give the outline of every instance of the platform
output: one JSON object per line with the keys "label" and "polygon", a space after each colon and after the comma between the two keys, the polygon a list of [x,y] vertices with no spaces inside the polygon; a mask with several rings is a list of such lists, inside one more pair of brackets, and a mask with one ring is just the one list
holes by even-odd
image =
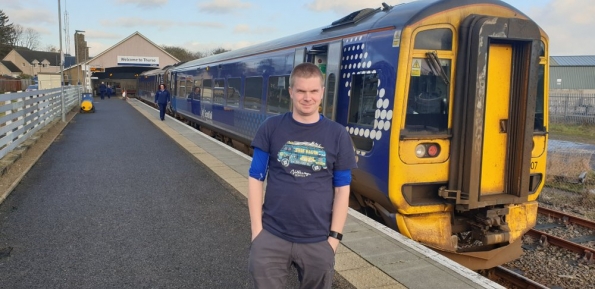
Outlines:
{"label": "platform", "polygon": [[[95,101],[97,113],[77,115],[65,129],[60,137],[40,159],[0,207],[0,248],[13,247],[9,256],[0,257],[0,287],[22,288],[252,288],[247,268],[250,233],[249,215],[246,203],[247,179],[250,158],[170,117],[160,122],[157,110],[133,99],[126,101],[113,98]],[[332,288],[504,288],[350,209],[342,243],[336,255],[336,276]],[[287,286],[295,288],[295,281]]]}

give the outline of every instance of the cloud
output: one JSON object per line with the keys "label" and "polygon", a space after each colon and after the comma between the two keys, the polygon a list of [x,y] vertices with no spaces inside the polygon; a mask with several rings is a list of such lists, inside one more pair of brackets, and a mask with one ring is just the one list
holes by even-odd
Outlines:
{"label": "cloud", "polygon": [[88,30],[83,34],[85,35],[85,39],[93,39],[91,38],[98,39],[118,39],[120,40],[124,38],[122,35],[115,33],[111,33],[103,31],[97,30]]}
{"label": "cloud", "polygon": [[111,46],[100,42],[88,42],[87,45],[89,48],[89,55],[90,57],[94,57],[100,53],[103,52]]}
{"label": "cloud", "polygon": [[117,0],[117,3],[122,4],[132,4],[142,8],[154,8],[163,6],[168,4],[168,0]]}
{"label": "cloud", "polygon": [[223,28],[226,26],[224,24],[216,22],[192,22],[176,21],[164,19],[159,18],[157,19],[134,17],[121,17],[114,20],[101,20],[101,25],[108,27],[145,27],[143,28],[151,27],[155,28],[161,31],[170,29],[172,27],[189,26],[204,28]]}
{"label": "cloud", "polygon": [[237,34],[269,34],[277,31],[277,29],[273,27],[259,27],[253,28],[246,24],[239,24],[234,27],[233,32]]}
{"label": "cloud", "polygon": [[[323,12],[330,11],[334,12],[338,14],[347,14],[359,10],[366,8],[377,8],[381,7],[380,2],[372,2],[376,4],[367,3],[366,1],[356,0],[314,0],[304,5],[308,10],[314,11],[318,11]],[[392,5],[396,5],[398,3],[391,3]],[[400,3],[405,1],[395,1]]]}
{"label": "cloud", "polygon": [[595,38],[593,35],[592,30],[595,25],[595,18],[591,15],[595,15],[595,6],[591,0],[553,0],[531,9],[526,13],[549,35],[550,51],[550,55],[592,55],[595,44]]}
{"label": "cloud", "polygon": [[252,8],[252,4],[247,2],[243,2],[239,0],[213,0],[209,2],[198,3],[198,8],[202,11],[210,13],[221,14],[225,14],[234,12],[237,10],[241,10],[248,9]]}
{"label": "cloud", "polygon": [[[191,42],[184,42],[181,46],[193,52],[201,52],[207,54],[213,50],[217,48],[222,48],[231,50],[235,50],[257,44],[257,42],[246,41],[228,42],[200,42],[195,41]],[[177,46],[179,45],[171,44]]]}
{"label": "cloud", "polygon": [[40,9],[22,9],[14,10],[8,9],[4,10],[5,14],[9,16],[9,22],[19,24],[25,26],[32,24],[56,24],[58,21],[57,12],[56,15],[48,13],[48,11]]}

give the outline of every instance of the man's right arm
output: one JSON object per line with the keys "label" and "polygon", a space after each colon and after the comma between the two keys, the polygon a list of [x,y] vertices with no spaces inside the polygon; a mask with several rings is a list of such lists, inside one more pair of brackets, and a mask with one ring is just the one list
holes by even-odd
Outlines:
{"label": "man's right arm", "polygon": [[262,230],[262,216],[263,194],[263,181],[258,180],[252,177],[249,177],[248,182],[248,203],[250,216],[251,226],[251,233],[252,231],[251,242]]}
{"label": "man's right arm", "polygon": [[264,181],[267,175],[269,154],[265,152],[257,147],[254,147],[253,157],[249,171],[248,190],[248,202],[251,222],[252,240],[262,231],[262,213]]}

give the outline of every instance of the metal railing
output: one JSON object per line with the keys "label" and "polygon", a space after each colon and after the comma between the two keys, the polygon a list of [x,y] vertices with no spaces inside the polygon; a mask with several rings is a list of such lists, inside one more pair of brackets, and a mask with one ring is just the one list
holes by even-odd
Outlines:
{"label": "metal railing", "polygon": [[[23,92],[0,94],[0,159],[29,138],[34,133],[62,115],[61,106],[61,88],[55,88],[51,89]],[[78,104],[80,90],[80,86],[69,86],[64,88],[65,113],[69,111]]]}
{"label": "metal railing", "polygon": [[595,95],[581,94],[554,94],[549,96],[549,119],[551,123],[583,124],[595,124]]}

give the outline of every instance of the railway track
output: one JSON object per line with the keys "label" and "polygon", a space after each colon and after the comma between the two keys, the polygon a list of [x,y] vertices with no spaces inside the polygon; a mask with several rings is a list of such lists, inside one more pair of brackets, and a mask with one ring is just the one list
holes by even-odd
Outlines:
{"label": "railway track", "polygon": [[[584,246],[580,244],[583,242],[587,242],[590,240],[595,240],[595,236],[585,236],[568,240],[564,238],[548,233],[540,228],[547,229],[548,225],[541,226],[539,225],[530,230],[527,234],[532,237],[539,240],[539,242],[542,246],[546,246],[550,244],[556,246],[561,247],[581,255],[582,259],[587,262],[594,262],[595,248]],[[563,224],[567,226],[571,224],[580,226],[595,231],[595,222],[585,219],[573,216],[566,213],[545,208],[539,207],[538,213],[549,217],[561,220]]]}
{"label": "railway track", "polygon": [[508,288],[592,288],[593,281],[592,270],[595,266],[593,255],[595,251],[595,222],[550,209],[540,207],[538,211],[538,224],[525,235],[523,248],[525,252],[521,258],[505,265],[491,269],[488,273],[488,277]]}

